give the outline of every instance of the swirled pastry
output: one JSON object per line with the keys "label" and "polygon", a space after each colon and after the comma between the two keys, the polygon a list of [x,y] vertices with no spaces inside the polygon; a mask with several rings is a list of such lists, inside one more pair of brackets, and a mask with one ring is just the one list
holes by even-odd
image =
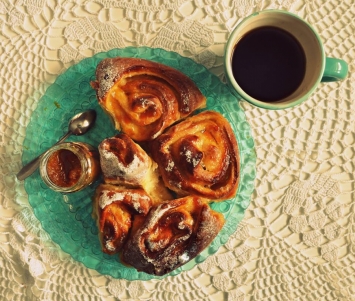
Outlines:
{"label": "swirled pastry", "polygon": [[142,187],[152,198],[154,203],[156,203],[167,200],[172,198],[171,194],[164,184],[160,176],[157,164],[152,160],[144,150],[127,135],[123,133],[116,134],[116,136],[104,139],[99,145],[98,148],[100,156],[100,163],[104,181],[105,183],[117,185],[122,185],[128,187]]}
{"label": "swirled pastry", "polygon": [[163,130],[178,120],[187,116],[196,110],[206,106],[206,99],[192,80],[181,72],[168,66],[144,59],[116,57],[102,60],[98,65],[96,71],[96,81],[91,83],[92,87],[96,90],[98,101],[102,108],[111,116],[117,130],[121,130],[130,136],[134,141],[148,141],[154,139],[163,132]]}
{"label": "swirled pastry", "polygon": [[143,189],[129,189],[108,184],[100,184],[96,189],[94,197],[93,212],[93,216],[97,223],[99,231],[99,237],[102,247],[102,251],[108,254],[114,254],[120,251],[127,239],[132,225],[133,216],[137,214],[145,216],[148,213],[152,205],[152,200]]}
{"label": "swirled pastry", "polygon": [[216,201],[228,199],[235,196],[237,190],[239,179],[239,156],[237,142],[232,129],[229,123],[220,113],[213,111],[205,111],[190,117],[171,127],[164,133],[154,140],[152,146],[152,157],[157,162],[165,184],[169,188],[174,191],[180,196],[192,194],[207,198]]}
{"label": "swirled pastry", "polygon": [[100,163],[105,183],[120,185],[139,186],[144,181],[148,174],[148,173],[153,171],[157,168],[157,164],[149,157],[145,151],[128,136],[124,132],[112,137],[104,139],[99,145],[98,148],[100,156]]}
{"label": "swirled pastry", "polygon": [[150,274],[161,275],[166,274],[184,264],[194,258],[212,242],[223,226],[225,221],[224,217],[221,213],[213,211],[208,204],[208,200],[194,196],[186,197],[166,202],[152,208],[142,225],[137,228],[132,234],[122,249],[121,260],[126,263],[134,267],[139,271],[143,271]]}

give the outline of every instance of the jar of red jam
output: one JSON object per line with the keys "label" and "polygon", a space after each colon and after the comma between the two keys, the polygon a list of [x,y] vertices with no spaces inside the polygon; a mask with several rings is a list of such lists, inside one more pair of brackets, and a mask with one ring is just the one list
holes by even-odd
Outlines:
{"label": "jar of red jam", "polygon": [[40,173],[43,180],[51,189],[61,192],[74,192],[82,189],[93,183],[100,173],[99,155],[97,150],[89,144],[80,142],[67,142],[56,145],[47,151],[41,160],[40,167]]}

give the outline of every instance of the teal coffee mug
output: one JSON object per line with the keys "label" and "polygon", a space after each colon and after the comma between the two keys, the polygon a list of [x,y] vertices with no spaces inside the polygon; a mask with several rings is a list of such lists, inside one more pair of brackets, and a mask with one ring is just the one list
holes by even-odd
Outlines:
{"label": "teal coffee mug", "polygon": [[307,99],[316,88],[320,82],[328,82],[342,80],[348,75],[348,65],[343,59],[325,57],[323,44],[317,32],[306,22],[294,14],[280,10],[265,10],[251,15],[240,22],[232,32],[226,45],[224,63],[226,79],[230,88],[248,102],[259,107],[273,110],[289,108],[298,105]]}

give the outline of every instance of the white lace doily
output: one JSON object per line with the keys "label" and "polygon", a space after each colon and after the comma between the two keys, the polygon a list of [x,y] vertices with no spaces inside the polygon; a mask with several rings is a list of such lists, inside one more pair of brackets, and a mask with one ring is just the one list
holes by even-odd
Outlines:
{"label": "white lace doily", "polygon": [[[0,251],[0,300],[110,300],[226,300],[230,301],[255,300],[355,300],[355,75],[355,2],[351,0],[284,0],[136,0],[132,1],[96,0],[88,1],[14,0],[0,0]],[[239,228],[218,252],[191,270],[162,280],[140,281],[126,281],[104,276],[76,262],[53,243],[34,215],[22,183],[15,180],[15,175],[22,166],[21,157],[26,127],[39,99],[58,75],[77,62],[98,52],[129,46],[161,47],[191,58],[209,69],[223,80],[223,50],[230,31],[243,18],[253,12],[268,8],[276,8],[288,10],[304,18],[316,28],[324,43],[327,55],[342,58],[349,63],[349,77],[341,82],[321,84],[311,98],[298,107],[281,111],[267,111],[242,103],[253,132],[257,157],[257,177],[251,203]]]}

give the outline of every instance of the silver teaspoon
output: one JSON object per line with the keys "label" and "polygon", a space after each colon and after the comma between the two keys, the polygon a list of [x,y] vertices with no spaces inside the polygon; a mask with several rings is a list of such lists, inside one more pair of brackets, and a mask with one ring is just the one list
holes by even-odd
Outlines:
{"label": "silver teaspoon", "polygon": [[[55,145],[56,145],[62,142],[66,139],[71,135],[82,135],[86,133],[92,127],[95,122],[96,118],[96,110],[88,110],[83,112],[79,113],[72,117],[72,118],[69,122],[68,131],[65,135],[61,137]],[[44,152],[24,166],[21,169],[16,176],[18,180],[23,180],[32,174],[39,166],[41,159],[45,152]]]}

